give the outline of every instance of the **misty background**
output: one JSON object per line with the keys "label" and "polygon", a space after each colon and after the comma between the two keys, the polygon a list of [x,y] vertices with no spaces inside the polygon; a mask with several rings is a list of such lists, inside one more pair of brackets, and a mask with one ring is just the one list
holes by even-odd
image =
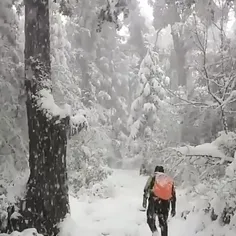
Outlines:
{"label": "misty background", "polygon": [[[56,104],[60,106],[67,104],[85,116],[88,122],[88,129],[69,139],[67,157],[70,195],[80,196],[82,190],[89,189],[112,174],[113,169],[134,169],[143,174],[150,174],[155,164],[164,165],[168,173],[175,177],[177,185],[189,188],[191,193],[196,192],[207,196],[209,202],[216,196],[225,203],[220,212],[230,208],[230,215],[235,215],[235,195],[236,107],[235,77],[236,73],[236,44],[235,1],[224,0],[133,0],[127,1],[123,0],[120,4],[127,4],[128,12],[120,11],[117,24],[105,21],[99,24],[98,15],[101,9],[106,7],[107,0],[81,0],[68,2],[64,0],[62,5],[54,1],[50,1],[51,50],[53,93]],[[25,104],[26,98],[24,86],[24,9],[21,1],[0,0],[0,157],[0,183],[5,192],[10,187],[15,186],[17,194],[21,191],[19,186],[25,184],[29,175],[28,156],[28,137],[27,116]],[[222,186],[227,189],[222,192]]]}

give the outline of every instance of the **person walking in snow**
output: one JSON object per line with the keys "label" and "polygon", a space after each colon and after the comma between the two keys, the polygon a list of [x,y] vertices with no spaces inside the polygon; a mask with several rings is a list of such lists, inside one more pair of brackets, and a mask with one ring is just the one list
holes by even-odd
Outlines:
{"label": "person walking in snow", "polygon": [[168,221],[167,223],[170,207],[171,202],[171,216],[174,217],[176,213],[176,195],[175,191],[174,182],[172,178],[165,174],[163,166],[156,166],[154,171],[154,175],[149,177],[144,188],[143,201],[143,208],[146,209],[147,205],[147,200],[148,198],[147,219],[147,223],[154,236],[158,235],[157,231],[156,222],[156,215],[159,221],[159,225],[161,229],[161,236],[168,236]]}

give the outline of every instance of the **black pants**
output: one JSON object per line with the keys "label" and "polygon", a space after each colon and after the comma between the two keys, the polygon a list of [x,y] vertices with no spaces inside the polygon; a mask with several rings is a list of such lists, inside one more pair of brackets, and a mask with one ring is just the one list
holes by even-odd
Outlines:
{"label": "black pants", "polygon": [[149,198],[147,213],[147,222],[151,231],[153,232],[157,231],[156,222],[156,216],[157,216],[159,221],[159,225],[161,229],[161,236],[168,236],[168,227],[167,222],[169,211],[170,206],[170,202],[165,200],[160,200],[158,199],[156,200],[152,197]]}

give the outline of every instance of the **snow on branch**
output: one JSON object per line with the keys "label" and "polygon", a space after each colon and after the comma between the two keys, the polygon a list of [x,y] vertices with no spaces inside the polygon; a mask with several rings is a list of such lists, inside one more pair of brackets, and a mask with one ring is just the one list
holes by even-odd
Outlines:
{"label": "snow on branch", "polygon": [[154,113],[157,109],[156,106],[152,103],[148,103],[150,102],[146,103],[145,103],[143,107],[143,109],[145,112],[154,111]]}
{"label": "snow on branch", "polygon": [[101,8],[99,13],[98,16],[98,25],[97,32],[101,32],[103,22],[110,22],[115,24],[116,25],[116,29],[119,29],[120,27],[120,23],[118,17],[122,12],[124,14],[124,18],[127,18],[129,13],[128,4],[127,0],[107,0],[107,4],[103,7]]}
{"label": "snow on branch", "polygon": [[[48,119],[50,120],[54,118],[64,119],[64,118],[68,117],[70,118],[69,129],[69,135],[70,137],[75,135],[79,133],[83,128],[87,128],[88,127],[88,123],[85,115],[81,115],[81,112],[79,112],[74,115],[72,115],[71,106],[67,104],[65,104],[64,108],[60,108],[55,102],[52,94],[50,90],[46,88],[42,89],[38,92],[39,96],[37,102],[39,109],[42,109],[45,113]],[[58,120],[56,121],[60,123]]]}
{"label": "snow on branch", "polygon": [[9,235],[14,236],[44,236],[41,234],[39,234],[35,228],[28,228],[21,232],[15,231],[10,234],[2,233],[1,232],[0,236],[5,236]]}
{"label": "snow on branch", "polygon": [[220,159],[221,161],[221,163],[228,162],[232,162],[232,157],[229,157],[227,156],[220,150],[218,148],[214,143],[206,143],[201,145],[195,146],[188,146],[177,148],[176,151],[177,151],[182,155],[189,157],[195,156],[196,157],[206,157]]}
{"label": "snow on branch", "polygon": [[141,126],[141,122],[139,119],[137,120],[132,124],[130,132],[130,137],[133,137],[131,138],[136,139]]}
{"label": "snow on branch", "polygon": [[140,65],[140,69],[138,75],[141,79],[142,84],[147,82],[147,78],[155,74],[159,68],[157,67],[158,61],[158,55],[155,53],[150,50],[152,49],[148,49],[146,54]]}
{"label": "snow on branch", "polygon": [[38,107],[42,109],[45,112],[48,119],[52,119],[54,117],[58,117],[61,119],[70,116],[71,112],[71,109],[69,105],[65,105],[64,109],[61,108],[56,104],[52,94],[50,90],[48,89],[43,88],[38,92],[39,96],[37,100]]}
{"label": "snow on branch", "polygon": [[[212,44],[211,39],[208,34],[209,32],[209,23],[204,22],[204,27],[200,32],[196,16],[194,19],[195,25],[193,28],[193,33],[195,40],[195,45],[198,49],[201,56],[202,63],[196,65],[198,73],[205,81],[205,85],[207,88],[209,94],[217,105],[220,110],[221,116],[221,120],[224,130],[226,134],[229,132],[228,127],[226,113],[226,106],[235,101],[235,71],[233,65],[235,64],[235,60],[231,53],[232,47],[228,40],[227,41],[225,24],[226,19],[222,15],[219,21],[220,25],[212,19],[211,22],[211,26],[220,36],[219,40],[214,39],[214,44]],[[225,2],[220,8],[223,10],[225,6]],[[211,45],[218,45],[219,43],[219,47],[214,47]]]}
{"label": "snow on branch", "polygon": [[70,117],[70,130],[69,135],[70,137],[75,135],[79,133],[83,128],[87,129],[88,125],[88,122],[85,115],[80,114],[82,113],[78,113]]}

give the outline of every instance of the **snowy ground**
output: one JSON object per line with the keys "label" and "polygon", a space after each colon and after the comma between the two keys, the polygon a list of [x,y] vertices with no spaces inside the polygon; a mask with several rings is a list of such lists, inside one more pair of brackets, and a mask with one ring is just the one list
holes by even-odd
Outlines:
{"label": "snowy ground", "polygon": [[[147,177],[139,176],[137,171],[133,171],[115,170],[112,176],[106,181],[110,183],[111,186],[114,186],[114,192],[113,196],[107,199],[100,199],[98,198],[94,199],[78,200],[71,197],[71,209],[72,217],[78,226],[77,235],[88,236],[112,235],[113,236],[138,236],[151,235],[148,227],[146,223],[146,213],[139,211],[142,201],[143,188]],[[190,203],[184,196],[180,196],[181,192],[178,190],[177,214],[175,218],[170,218],[169,227],[169,236],[189,236],[193,234],[191,227],[186,228],[186,222],[180,218],[180,212],[185,209],[189,209]]]}

